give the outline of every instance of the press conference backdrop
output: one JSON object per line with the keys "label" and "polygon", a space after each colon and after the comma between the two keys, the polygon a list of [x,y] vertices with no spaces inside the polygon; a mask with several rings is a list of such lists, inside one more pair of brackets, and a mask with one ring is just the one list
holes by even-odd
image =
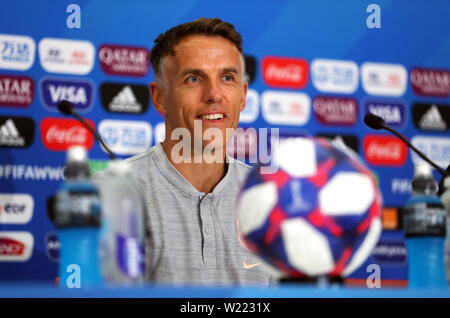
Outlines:
{"label": "press conference backdrop", "polygon": [[258,131],[249,128],[279,128],[280,136],[307,134],[342,138],[347,145],[357,151],[377,176],[385,203],[383,234],[371,257],[350,278],[349,283],[364,283],[372,275],[381,274],[381,286],[405,285],[407,278],[407,257],[398,211],[410,195],[410,183],[417,158],[398,140],[387,133],[371,130],[364,125],[362,119],[367,112],[377,113],[444,169],[450,164],[450,1],[436,1],[328,0],[310,1],[290,0],[278,1],[250,0],[208,1],[204,0],[156,1],[80,1],[30,1],[0,1],[0,281],[38,280],[51,282],[57,275],[59,245],[55,229],[48,216],[47,202],[62,182],[66,148],[75,141],[88,147],[92,170],[102,169],[108,160],[106,154],[77,122],[57,113],[57,102],[68,98],[75,107],[102,136],[114,152],[124,158],[145,150],[164,138],[163,117],[152,107],[147,86],[153,79],[148,52],[158,34],[175,25],[201,17],[219,17],[234,24],[243,36],[249,86],[246,108],[241,115],[240,127],[248,130],[246,161],[252,164],[258,156]]}

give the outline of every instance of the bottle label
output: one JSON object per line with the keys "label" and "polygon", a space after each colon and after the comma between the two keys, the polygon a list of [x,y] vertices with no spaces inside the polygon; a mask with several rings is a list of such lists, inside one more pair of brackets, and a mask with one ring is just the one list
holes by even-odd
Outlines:
{"label": "bottle label", "polygon": [[407,237],[420,236],[429,236],[446,237],[446,211],[442,204],[438,203],[424,202],[416,202],[416,203],[408,205],[404,208],[403,212],[405,236]]}
{"label": "bottle label", "polygon": [[127,276],[133,279],[138,279],[142,277],[144,273],[145,268],[145,264],[144,247],[137,238],[133,237],[129,237],[118,234],[116,237],[117,258],[117,262],[121,271]]}
{"label": "bottle label", "polygon": [[95,226],[97,228],[100,224],[100,200],[97,192],[89,191],[74,190],[70,191],[63,191],[57,194],[55,204],[55,222],[58,227]]}

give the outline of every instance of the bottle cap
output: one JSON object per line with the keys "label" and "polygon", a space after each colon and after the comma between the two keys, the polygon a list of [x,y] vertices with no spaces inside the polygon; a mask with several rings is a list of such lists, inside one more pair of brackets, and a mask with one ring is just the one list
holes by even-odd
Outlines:
{"label": "bottle cap", "polygon": [[82,146],[78,145],[74,146],[70,146],[67,151],[66,163],[67,162],[85,162],[87,159],[87,153],[86,149]]}
{"label": "bottle cap", "polygon": [[432,171],[431,167],[428,163],[424,162],[420,163],[415,166],[415,176],[430,176],[432,175]]}
{"label": "bottle cap", "polygon": [[75,146],[70,146],[67,151],[66,168],[65,173],[65,177],[69,179],[80,178],[85,178],[90,176],[90,168],[88,162],[87,150],[82,146],[77,145]]}

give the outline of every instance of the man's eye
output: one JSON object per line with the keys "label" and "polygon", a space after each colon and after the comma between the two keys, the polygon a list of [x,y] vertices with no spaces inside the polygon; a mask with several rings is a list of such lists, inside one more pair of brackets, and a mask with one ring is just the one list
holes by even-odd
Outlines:
{"label": "man's eye", "polygon": [[222,78],[226,81],[233,81],[234,79],[235,78],[231,75],[226,75]]}
{"label": "man's eye", "polygon": [[199,81],[199,77],[195,75],[191,76],[189,76],[186,80],[186,82],[189,82],[194,83]]}

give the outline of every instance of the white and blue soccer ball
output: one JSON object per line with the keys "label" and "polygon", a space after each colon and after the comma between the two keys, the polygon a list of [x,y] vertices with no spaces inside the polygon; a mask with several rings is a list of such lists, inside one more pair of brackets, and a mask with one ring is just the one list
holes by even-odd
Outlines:
{"label": "white and blue soccer ball", "polygon": [[238,223],[240,238],[249,250],[255,253],[261,261],[261,265],[275,277],[295,278],[327,276],[346,277],[364,263],[377,243],[382,230],[382,197],[376,181],[372,173],[357,156],[334,145],[325,139],[305,137],[296,137],[283,140],[272,153],[271,169],[261,165],[255,166],[246,179],[238,199]]}

